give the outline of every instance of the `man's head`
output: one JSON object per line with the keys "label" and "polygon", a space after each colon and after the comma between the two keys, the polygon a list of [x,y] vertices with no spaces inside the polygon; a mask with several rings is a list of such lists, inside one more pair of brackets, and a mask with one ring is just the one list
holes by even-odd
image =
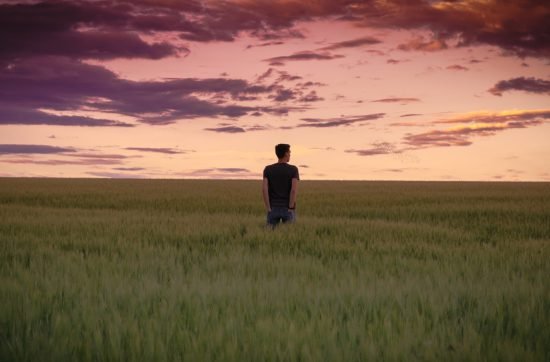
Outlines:
{"label": "man's head", "polygon": [[277,144],[275,147],[275,152],[277,156],[280,161],[288,162],[290,159],[290,145],[288,144]]}

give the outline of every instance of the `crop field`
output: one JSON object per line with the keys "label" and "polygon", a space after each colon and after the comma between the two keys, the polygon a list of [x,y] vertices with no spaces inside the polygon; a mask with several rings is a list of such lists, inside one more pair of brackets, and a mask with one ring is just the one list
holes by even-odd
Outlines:
{"label": "crop field", "polygon": [[0,361],[207,361],[318,360],[337,361],[431,360],[440,361],[550,361],[550,183],[389,182],[300,181],[296,224],[266,229],[260,181],[56,179],[0,179]]}

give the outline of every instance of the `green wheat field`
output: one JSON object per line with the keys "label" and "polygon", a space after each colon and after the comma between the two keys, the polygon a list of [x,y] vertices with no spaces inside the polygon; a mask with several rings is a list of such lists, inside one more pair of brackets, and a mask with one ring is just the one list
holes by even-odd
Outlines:
{"label": "green wheat field", "polygon": [[0,361],[267,361],[397,361],[550,361],[550,183],[388,182],[300,181],[296,224],[266,230],[260,181],[56,179],[5,179],[0,179]]}

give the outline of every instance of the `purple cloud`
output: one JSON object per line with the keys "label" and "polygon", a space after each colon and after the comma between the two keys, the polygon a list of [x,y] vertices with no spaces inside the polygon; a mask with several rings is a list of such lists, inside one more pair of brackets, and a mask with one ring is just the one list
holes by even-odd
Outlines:
{"label": "purple cloud", "polygon": [[322,101],[325,99],[319,96],[318,96],[316,91],[313,90],[299,99],[300,102],[313,102]]}
{"label": "purple cloud", "polygon": [[300,119],[305,122],[296,126],[298,127],[308,127],[323,128],[330,127],[347,126],[355,123],[373,120],[379,119],[385,116],[385,113],[375,113],[377,114],[372,114],[356,116],[344,117],[328,119],[306,118]]}
{"label": "purple cloud", "polygon": [[382,43],[379,39],[373,37],[367,36],[361,38],[345,41],[334,43],[325,47],[319,49],[322,50],[333,50],[345,48],[353,48],[362,46],[367,45],[372,45]]}
{"label": "purple cloud", "polygon": [[400,151],[395,149],[397,148],[393,144],[386,142],[379,142],[373,144],[371,148],[365,149],[349,149],[344,152],[350,153],[354,153],[361,156],[366,156],[381,155],[386,154],[399,153]]}
{"label": "purple cloud", "polygon": [[178,47],[167,42],[146,43],[133,31],[166,30],[158,28],[168,20],[165,15],[155,16],[159,20],[155,25],[154,21],[144,24],[144,18],[132,12],[132,7],[127,5],[114,6],[105,2],[87,2],[46,1],[36,3],[0,4],[0,41],[2,45],[0,52],[0,59],[17,59],[31,56],[46,55],[68,56],[79,59],[143,58],[158,59],[189,51],[185,48]]}
{"label": "purple cloud", "polygon": [[187,153],[187,151],[185,151],[169,148],[160,148],[140,147],[127,147],[126,150],[131,150],[135,151],[148,152],[158,153],[171,154],[180,154]]}
{"label": "purple cloud", "polygon": [[244,80],[223,78],[197,79],[192,78],[172,79],[161,81],[136,81],[124,80],[105,68],[59,57],[42,57],[25,59],[3,70],[0,74],[0,124],[40,124],[94,126],[117,126],[130,127],[134,124],[104,119],[97,119],[88,117],[55,115],[43,112],[42,109],[58,111],[78,111],[83,109],[112,114],[118,114],[133,117],[139,122],[155,125],[163,125],[173,123],[179,119],[202,117],[238,117],[259,111],[266,113],[281,114],[288,112],[288,108],[243,106],[238,104],[222,104],[199,98],[205,95],[222,96],[237,102],[243,96],[254,96],[275,97],[286,90],[281,84],[276,87],[252,84]]}
{"label": "purple cloud", "polygon": [[[179,51],[178,46],[164,42],[149,44],[139,38],[133,38],[136,34],[175,33],[183,40],[207,42],[212,41],[233,41],[242,33],[267,41],[304,37],[295,27],[296,23],[306,21],[336,19],[360,26],[409,30],[421,29],[431,31],[441,44],[421,41],[417,44],[406,44],[407,49],[421,49],[441,48],[444,41],[457,38],[459,46],[485,44],[497,46],[509,53],[521,56],[549,57],[550,52],[547,8],[538,0],[525,0],[509,2],[504,7],[499,1],[469,2],[447,1],[443,2],[423,1],[404,2],[400,0],[376,1],[323,0],[283,1],[241,1],[237,2],[215,1],[165,1],[139,0],[133,1],[111,0],[107,1],[53,1],[8,3],[0,6],[1,40],[3,55],[11,58],[28,55],[34,46],[46,43],[40,54],[78,53],[77,57],[123,57],[134,56],[154,58],[173,55]],[[332,46],[351,47],[361,43],[360,38]],[[117,40],[127,39],[129,44],[119,43],[119,49],[111,45],[110,36]],[[91,47],[80,46],[78,39]],[[67,40],[67,46],[58,40]]]}
{"label": "purple cloud", "polygon": [[221,127],[217,127],[209,128],[205,128],[205,130],[221,133],[242,133],[247,132],[242,127],[234,126],[225,126]]}
{"label": "purple cloud", "polygon": [[[25,125],[48,125],[71,126],[104,127],[134,127],[134,125],[129,123],[112,120],[95,118],[82,116],[68,116],[56,115],[37,110],[27,109],[6,104],[5,105],[1,100],[0,103],[3,107],[0,111],[0,125],[8,125],[12,124]],[[0,89],[0,94],[3,93]]]}
{"label": "purple cloud", "polygon": [[76,150],[72,148],[61,147],[45,145],[19,144],[0,144],[0,155],[15,154],[56,154],[61,153],[76,152]]}
{"label": "purple cloud", "polygon": [[196,178],[208,178],[231,179],[238,179],[243,178],[247,179],[252,178],[258,178],[262,175],[258,172],[252,172],[245,168],[223,167],[225,168],[208,168],[195,170],[187,172],[181,172],[176,175],[185,177]]}
{"label": "purple cloud", "polygon": [[386,98],[374,100],[371,102],[386,103],[403,103],[420,102],[420,99],[416,98],[402,98],[395,97],[391,98]]}
{"label": "purple cloud", "polygon": [[270,62],[271,65],[282,63],[289,61],[298,61],[321,60],[330,60],[334,59],[343,58],[343,55],[334,55],[328,52],[322,52],[305,51],[301,52],[298,52],[291,55],[285,56],[281,56],[265,59],[264,61]]}
{"label": "purple cloud", "polygon": [[503,92],[514,90],[518,90],[531,93],[542,94],[550,94],[550,81],[545,80],[532,77],[519,77],[506,80],[500,81],[488,91],[496,96],[501,96]]}

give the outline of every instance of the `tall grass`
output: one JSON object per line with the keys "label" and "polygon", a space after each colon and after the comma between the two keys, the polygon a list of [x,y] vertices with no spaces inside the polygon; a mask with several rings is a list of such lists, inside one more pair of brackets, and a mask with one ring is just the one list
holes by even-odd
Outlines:
{"label": "tall grass", "polygon": [[550,183],[438,183],[301,181],[297,224],[269,230],[264,227],[265,218],[258,181],[239,181],[0,179],[0,361],[189,360],[517,360],[550,361]]}

